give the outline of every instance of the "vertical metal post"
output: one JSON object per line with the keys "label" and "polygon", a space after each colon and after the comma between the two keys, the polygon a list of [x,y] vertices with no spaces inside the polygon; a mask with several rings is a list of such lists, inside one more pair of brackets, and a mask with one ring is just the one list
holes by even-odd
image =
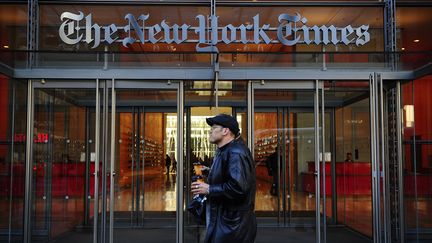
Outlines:
{"label": "vertical metal post", "polygon": [[375,165],[376,161],[375,154],[375,141],[376,143],[375,134],[375,101],[374,103],[375,97],[375,91],[374,87],[375,83],[374,78],[374,74],[370,74],[369,80],[370,96],[370,121],[371,155],[371,163],[372,183],[372,208],[373,212],[372,216],[373,220],[373,237],[374,243],[380,242],[377,236],[377,227],[376,217],[377,213],[376,202],[376,195],[375,193],[376,189],[375,185],[376,177]]}
{"label": "vertical metal post", "polygon": [[87,106],[85,109],[85,156],[85,174],[84,195],[84,225],[88,226],[89,220],[89,198],[90,178],[90,157],[89,155],[91,150],[90,149],[90,142],[89,144],[90,136],[90,110]]}
{"label": "vertical metal post", "polygon": [[141,111],[140,107],[136,107],[137,113],[137,126],[136,124],[137,137],[135,141],[137,145],[136,170],[137,174],[136,181],[136,194],[135,201],[136,201],[135,224],[138,225],[139,223],[140,197],[141,183],[142,174],[140,173],[141,167],[141,157],[140,159],[141,147],[140,139],[141,133]]}
{"label": "vertical metal post", "polygon": [[[414,132],[412,140],[412,151],[413,149],[412,157],[414,172],[415,173],[414,180],[414,200],[417,204],[418,200],[418,189],[417,170],[418,172],[417,163],[417,151],[416,146],[418,145],[417,142],[416,124],[414,120],[412,129]],[[419,236],[419,211],[418,207],[416,207],[415,212],[415,236],[418,242]],[[414,101],[415,95],[415,83],[416,82],[412,81],[411,96],[411,101],[414,106],[414,110],[413,113],[415,116],[415,99]]]}
{"label": "vertical metal post", "polygon": [[133,224],[134,212],[136,212],[135,203],[135,199],[134,201],[135,195],[135,177],[136,177],[135,173],[136,163],[135,165],[136,155],[136,148],[135,150],[136,140],[135,136],[136,134],[136,118],[135,107],[133,107],[132,110],[132,128],[131,141],[132,141],[130,145],[131,157],[131,194],[132,198],[130,201],[131,205],[130,218],[130,225],[132,226]]}
{"label": "vertical metal post", "polygon": [[318,117],[319,109],[319,81],[315,80],[314,104],[314,126],[315,148],[315,195],[316,199],[315,203],[316,217],[316,243],[321,243],[320,218],[320,166],[319,168],[320,162],[319,151],[320,147],[319,134],[319,115]]}
{"label": "vertical metal post", "polygon": [[[281,183],[281,172],[284,170],[280,167],[281,163],[280,156],[281,158],[282,137],[279,128],[283,127],[281,120],[280,108],[279,107],[276,109],[277,127],[277,144],[276,151],[275,151],[277,158],[276,156],[277,168],[276,175],[274,173],[273,176],[276,176],[276,180],[277,185],[274,187],[278,189],[276,193],[277,195],[277,224],[280,225],[281,202],[280,184],[281,185],[285,186],[286,185]],[[283,225],[285,225],[285,199],[282,200]]]}
{"label": "vertical metal post", "polygon": [[[185,144],[186,149],[185,160],[184,173],[183,175],[186,179],[187,186],[191,184],[192,172],[191,166],[192,150],[191,126],[191,115],[192,117],[191,111],[191,107],[187,107],[183,110],[185,110],[185,114],[186,118],[185,117],[186,122],[185,127],[185,133],[186,146]],[[189,203],[191,198],[190,194],[186,192],[186,202]],[[180,173],[180,166],[179,168],[177,164],[177,173]]]}
{"label": "vertical metal post", "polygon": [[247,111],[248,121],[247,119],[248,125],[248,146],[251,152],[252,156],[254,156],[254,148],[253,143],[254,139],[253,135],[254,123],[254,92],[253,83],[250,79],[248,82],[247,95]]}
{"label": "vertical metal post", "polygon": [[379,89],[379,97],[378,104],[379,106],[378,119],[380,131],[379,137],[379,141],[380,157],[378,165],[378,170],[382,170],[381,175],[383,183],[383,186],[381,187],[381,180],[379,180],[378,188],[380,191],[380,196],[382,187],[382,191],[383,203],[382,205],[384,214],[384,218],[380,218],[380,222],[382,221],[384,224],[383,231],[384,238],[384,242],[389,242],[390,237],[389,237],[388,233],[390,233],[390,217],[389,204],[390,206],[389,197],[389,186],[387,176],[389,169],[389,163],[386,163],[386,157],[385,148],[388,148],[387,144],[384,133],[385,135],[386,128],[384,124],[384,115],[385,111],[384,106],[384,93],[383,82],[381,74],[377,74],[377,82]]}
{"label": "vertical metal post", "polygon": [[380,196],[380,171],[378,157],[379,150],[378,129],[378,119],[377,112],[379,112],[378,105],[378,96],[377,77],[376,73],[370,74],[370,96],[371,136],[371,141],[372,179],[372,196],[373,218],[373,228],[374,242],[379,243],[381,242],[381,233]]}
{"label": "vertical metal post", "polygon": [[396,112],[397,148],[397,154],[398,162],[397,160],[398,168],[398,179],[399,177],[398,183],[399,193],[398,197],[399,203],[399,236],[400,242],[405,242],[405,232],[404,225],[405,227],[404,212],[404,178],[402,154],[402,134],[403,130],[402,125],[402,108],[401,103],[402,105],[401,86],[400,81],[398,81],[396,85]]}
{"label": "vertical metal post", "polygon": [[[325,114],[324,93],[324,88],[323,84],[320,90],[321,90],[321,116],[322,122],[321,126],[322,136],[321,140],[322,142],[322,174],[323,172],[322,177],[323,197],[323,242],[325,243],[326,241],[326,160],[325,155],[326,151],[325,146]],[[322,81],[320,81],[319,84],[322,84]]]}
{"label": "vertical metal post", "polygon": [[38,23],[39,25],[38,17],[39,7],[38,0],[29,0],[28,3],[28,16],[27,37],[27,48],[28,52],[27,61],[27,68],[32,68],[35,64],[35,57],[36,53],[32,52],[38,49]]}
{"label": "vertical metal post", "polygon": [[32,171],[33,147],[33,132],[34,108],[33,106],[34,102],[33,89],[33,81],[28,79],[27,92],[27,123],[26,130],[27,128],[26,139],[26,156],[25,173],[26,177],[25,184],[24,207],[24,213],[23,242],[27,243],[31,243],[31,230],[32,226],[31,224],[32,194],[32,177],[33,169]]}
{"label": "vertical metal post", "polygon": [[109,237],[109,243],[113,243],[113,238],[114,216],[114,201],[115,203],[114,194],[114,190],[115,162],[115,140],[116,136],[115,129],[116,103],[115,82],[114,78],[111,80],[112,84],[111,89],[112,93],[111,102],[111,137],[110,142],[111,140],[110,157],[110,201],[110,214]]}
{"label": "vertical metal post", "polygon": [[215,103],[216,113],[219,113],[219,103],[218,94],[219,78],[219,71],[216,71],[215,74]]}
{"label": "vertical metal post", "polygon": [[[282,175],[282,192],[281,194],[283,198],[283,214],[284,226],[285,226],[287,222],[286,215],[287,208],[286,207],[287,201],[286,188],[287,178],[285,177],[289,176],[289,171],[287,176],[286,169],[286,140],[285,131],[287,126],[285,122],[285,113],[286,109],[284,108],[277,108],[282,111],[277,113],[281,113],[282,123],[281,122],[282,127],[281,132],[281,143],[278,147],[278,165],[279,167],[282,162],[282,173],[279,173],[278,176]],[[277,186],[279,195],[280,187],[281,183]],[[277,197],[280,198],[280,196]],[[282,161],[281,159],[282,156]]]}
{"label": "vertical metal post", "polygon": [[396,46],[397,42],[396,37],[397,37],[396,30],[396,0],[384,0],[385,4],[384,13],[384,23],[385,29],[384,33],[385,51],[389,52],[390,56],[385,58],[387,59],[392,70],[396,70],[397,61],[395,53],[397,47]]}
{"label": "vertical metal post", "polygon": [[[288,180],[289,184],[288,189],[288,210],[289,214],[288,221],[289,225],[291,222],[292,216],[292,212],[291,193],[292,195],[291,188],[291,180],[297,179],[295,177],[291,179],[291,171],[295,169],[291,167],[291,154],[292,156],[290,149],[291,143],[293,139],[290,135],[290,129],[287,129],[287,134],[285,138],[287,140],[288,148],[287,156],[288,174]],[[290,120],[291,122],[290,115],[290,109],[289,107],[285,109],[286,111],[286,115],[287,127],[290,128]],[[296,180],[296,182],[295,181],[297,187],[298,184]]]}
{"label": "vertical metal post", "polygon": [[183,241],[183,198],[184,188],[183,177],[184,169],[183,171],[184,165],[183,143],[184,117],[184,81],[180,81],[177,91],[177,151],[178,165],[177,176],[177,193],[176,226],[177,231],[176,239],[176,243],[182,243]]}
{"label": "vertical metal post", "polygon": [[142,143],[142,148],[143,152],[142,159],[142,168],[141,175],[142,173],[141,186],[142,188],[140,193],[141,201],[141,225],[144,225],[144,213],[145,207],[144,209],[145,203],[145,166],[146,152],[145,154],[146,148],[145,140],[146,132],[145,134],[146,120],[146,111],[145,107],[142,107],[142,118],[139,122],[142,123],[143,130],[142,133],[142,140],[140,137],[140,143]]}
{"label": "vertical metal post", "polygon": [[100,148],[99,150],[100,136],[100,106],[99,79],[96,79],[96,103],[95,125],[95,159],[94,164],[95,162],[94,181],[94,211],[93,215],[94,219],[93,226],[93,243],[97,243],[98,238],[97,236],[98,222],[98,218],[99,208],[98,210],[99,202],[99,195],[98,197],[99,191],[99,175],[99,156]]}
{"label": "vertical metal post", "polygon": [[[54,92],[54,95],[48,97],[48,104],[47,106],[48,110],[47,115],[47,119],[50,125],[48,127],[48,133],[50,137],[49,142],[47,145],[46,161],[48,161],[48,165],[44,169],[45,174],[44,183],[44,188],[46,189],[45,196],[45,221],[48,238],[49,240],[51,236],[51,223],[50,225],[51,220],[52,208],[52,172],[54,153],[53,143],[54,139],[54,128],[55,120],[54,109],[55,111],[54,105],[56,98],[56,92]],[[63,145],[65,148],[65,152],[67,155],[66,141],[64,141]],[[68,125],[65,123],[64,130],[65,138],[66,136],[66,129]],[[66,122],[66,110],[64,110],[64,119]],[[65,204],[63,201],[63,208],[65,213]],[[67,178],[66,183],[67,185]]]}
{"label": "vertical metal post", "polygon": [[108,156],[107,152],[108,144],[108,114],[109,110],[108,103],[108,98],[109,94],[108,89],[108,84],[107,80],[104,81],[103,96],[103,104],[102,127],[102,132],[103,130],[102,137],[102,169],[101,173],[102,183],[102,195],[101,230],[101,242],[104,243],[106,240],[106,219],[107,197],[107,164]]}

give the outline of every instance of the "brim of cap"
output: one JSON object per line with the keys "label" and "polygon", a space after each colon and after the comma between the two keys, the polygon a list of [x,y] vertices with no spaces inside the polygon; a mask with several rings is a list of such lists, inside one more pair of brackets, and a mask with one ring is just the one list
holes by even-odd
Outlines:
{"label": "brim of cap", "polygon": [[214,118],[206,118],[206,122],[209,126],[213,126],[215,123]]}

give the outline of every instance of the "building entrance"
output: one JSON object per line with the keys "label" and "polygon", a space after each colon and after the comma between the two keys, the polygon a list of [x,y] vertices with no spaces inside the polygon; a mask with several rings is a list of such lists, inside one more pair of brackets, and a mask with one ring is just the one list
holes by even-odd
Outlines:
{"label": "building entrance", "polygon": [[[260,230],[271,228],[296,228],[304,232],[301,237],[311,241],[332,239],[327,235],[330,226],[343,225],[370,237],[373,229],[367,226],[372,218],[371,164],[368,143],[370,139],[369,90],[367,82],[337,86],[325,81],[241,82],[224,83],[218,97],[211,97],[212,92],[196,84],[147,81],[98,80],[94,81],[71,81],[33,82],[33,125],[31,133],[35,134],[32,149],[31,236],[33,241],[48,242],[73,235],[85,236],[88,242],[121,242],[126,238],[138,242],[144,237],[170,241],[201,242],[206,227],[198,224],[185,208],[191,197],[189,187],[195,162],[211,167],[215,146],[208,142],[208,127],[204,118],[221,113],[233,114],[239,122],[241,134],[254,154],[257,176],[256,212],[259,228],[257,242],[260,242]],[[213,106],[213,101],[220,99],[218,105]],[[187,93],[184,105],[183,93]]]}

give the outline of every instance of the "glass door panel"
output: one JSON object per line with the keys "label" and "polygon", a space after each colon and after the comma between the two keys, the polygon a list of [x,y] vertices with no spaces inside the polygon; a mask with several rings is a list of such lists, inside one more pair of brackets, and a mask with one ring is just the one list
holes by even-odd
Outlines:
{"label": "glass door panel", "polygon": [[[322,152],[322,114],[323,110],[318,99],[318,93],[321,89],[315,88],[321,83],[315,82],[298,82],[288,83],[268,82],[264,83],[253,83],[253,146],[256,163],[257,184],[256,205],[256,210],[259,226],[282,226],[303,228],[307,240],[314,241],[326,229],[319,226],[323,216],[322,205],[325,199],[322,193],[323,181],[318,179],[323,172],[319,169],[324,164],[319,156]],[[326,134],[326,151],[330,151],[330,136]],[[324,122],[330,124],[330,114],[326,114]],[[329,153],[324,153],[327,159]],[[326,177],[330,176],[329,172]]]}
{"label": "glass door panel", "polygon": [[339,224],[345,225],[352,230],[359,232],[368,237],[372,237],[372,189],[371,176],[372,172],[371,151],[371,133],[370,126],[371,120],[369,91],[368,82],[349,82],[333,84],[329,82],[325,84],[327,90],[325,99],[328,104],[336,103],[334,110],[334,127],[332,136],[334,136],[335,143],[334,154],[335,163],[334,168],[335,175],[334,182],[335,197],[332,197],[335,201],[332,212],[335,221]]}
{"label": "glass door panel", "polygon": [[[92,217],[92,212],[88,209],[92,208],[93,191],[90,186],[92,165],[91,158],[89,151],[95,151],[92,142],[94,138],[94,130],[89,130],[88,124],[91,119],[95,104],[95,88],[73,88],[78,86],[71,80],[68,84],[54,88],[47,87],[43,88],[36,85],[34,92],[34,108],[32,179],[32,210],[31,214],[32,236],[32,241],[48,241],[57,239],[66,232],[79,235],[91,242],[91,235],[79,233],[75,229],[80,228],[91,227],[90,217]],[[90,86],[94,86],[94,81],[89,81]]]}
{"label": "glass door panel", "polygon": [[288,223],[300,223],[314,225],[315,207],[315,176],[314,139],[315,135],[314,126],[314,115],[313,111],[306,111],[291,111],[287,113],[288,126],[284,128],[288,134],[286,141],[286,155],[287,167],[286,174],[287,179],[288,216]]}
{"label": "glass door panel", "polygon": [[[113,182],[108,188],[114,192],[112,218],[113,242],[123,242],[127,237],[129,242],[141,242],[146,238],[156,238],[156,232],[145,228],[165,228],[163,237],[158,236],[161,242],[175,242],[176,236],[177,185],[177,163],[178,159],[177,140],[177,85],[171,85],[164,83],[146,83],[115,81],[115,118],[114,161],[112,161],[115,174]],[[111,205],[109,198],[107,204]]]}

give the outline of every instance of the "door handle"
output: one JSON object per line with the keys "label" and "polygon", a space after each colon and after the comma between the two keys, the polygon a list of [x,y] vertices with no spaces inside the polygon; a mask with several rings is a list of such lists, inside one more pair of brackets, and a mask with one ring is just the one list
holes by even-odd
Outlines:
{"label": "door handle", "polygon": [[[108,173],[107,171],[106,176],[109,177],[111,173],[109,171]],[[116,174],[116,172],[112,172],[112,175],[115,176]]]}

